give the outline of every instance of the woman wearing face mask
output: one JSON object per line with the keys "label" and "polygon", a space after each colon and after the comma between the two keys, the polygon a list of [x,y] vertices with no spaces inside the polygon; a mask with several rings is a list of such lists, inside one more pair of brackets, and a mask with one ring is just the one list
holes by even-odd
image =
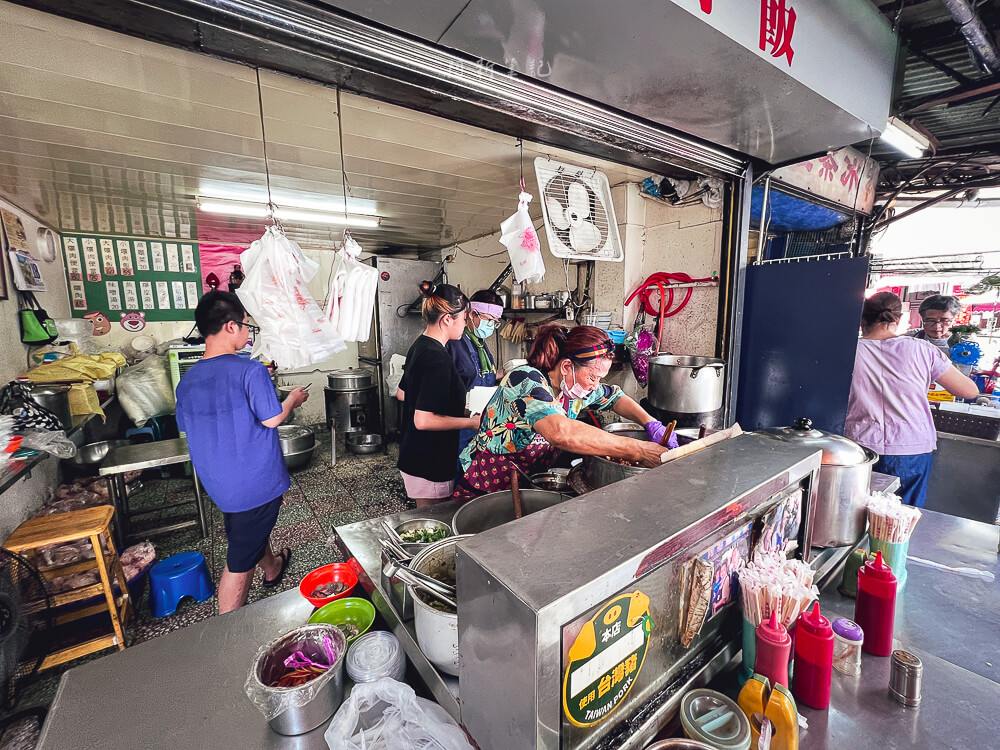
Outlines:
{"label": "woman wearing face mask", "polygon": [[[516,368],[502,378],[496,393],[485,409],[479,431],[460,456],[464,474],[455,491],[455,497],[464,499],[509,488],[511,464],[529,474],[548,469],[561,449],[584,455],[599,455],[622,459],[648,467],[659,465],[661,454],[669,449],[658,445],[666,429],[616,386],[602,385],[601,380],[609,373],[614,347],[606,332],[595,327],[581,326],[569,329],[555,324],[540,329],[525,365]],[[575,419],[587,407],[599,410],[611,409],[626,419],[644,425],[651,441],[640,441],[612,434]]]}
{"label": "woman wearing face mask", "polygon": [[[502,301],[498,295],[489,290],[480,290],[471,297],[471,307],[467,320],[466,329],[460,339],[447,342],[446,347],[464,384],[467,393],[475,387],[495,387],[498,376],[497,368],[493,356],[487,347],[486,342],[496,331],[503,313]],[[463,450],[476,434],[476,430],[464,429],[459,434],[459,452]]]}
{"label": "woman wearing face mask", "polygon": [[401,473],[408,496],[420,507],[431,505],[451,496],[454,485],[455,466],[459,450],[459,430],[479,428],[479,416],[465,417],[466,388],[445,346],[462,337],[470,301],[454,286],[443,284],[437,286],[425,281],[419,286],[422,299],[422,316],[427,325],[425,331],[410,347],[396,396],[402,403],[402,433],[397,467]]}

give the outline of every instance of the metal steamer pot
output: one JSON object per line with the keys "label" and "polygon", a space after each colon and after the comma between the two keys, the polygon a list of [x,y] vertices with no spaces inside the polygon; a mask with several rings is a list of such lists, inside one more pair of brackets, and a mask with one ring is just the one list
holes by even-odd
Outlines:
{"label": "metal steamer pot", "polygon": [[725,380],[723,376],[725,367],[724,360],[704,357],[667,355],[659,355],[649,359],[648,399],[654,408],[668,412],[693,413],[713,412],[722,407]]}
{"label": "metal steamer pot", "polygon": [[[649,470],[643,467],[621,465],[602,456],[591,455],[583,457],[583,476],[586,483],[592,489],[600,488],[631,477],[639,475]],[[649,440],[644,428],[639,424],[631,422],[617,422],[604,427],[605,431],[620,436],[645,441]]]}
{"label": "metal steamer pot", "polygon": [[[442,671],[453,676],[459,676],[458,617],[457,613],[446,612],[430,606],[429,602],[434,600],[419,590],[407,585],[408,592],[413,601],[414,621],[418,644],[426,657]],[[413,570],[449,583],[455,582],[455,544],[471,535],[449,537],[429,546],[412,560],[409,566]]]}
{"label": "metal steamer pot", "polygon": [[[473,535],[515,520],[512,493],[508,490],[480,496],[466,503],[453,515],[452,526],[455,534]],[[521,498],[523,515],[528,515],[573,498],[571,494],[541,490],[521,489]]]}
{"label": "metal steamer pot", "polygon": [[867,500],[870,490],[872,468],[879,458],[877,454],[845,437],[813,428],[811,420],[799,417],[793,426],[760,430],[759,434],[779,440],[813,446],[822,451],[822,455],[816,508],[814,513],[812,544],[819,547],[836,547],[856,544],[866,530],[867,516]]}

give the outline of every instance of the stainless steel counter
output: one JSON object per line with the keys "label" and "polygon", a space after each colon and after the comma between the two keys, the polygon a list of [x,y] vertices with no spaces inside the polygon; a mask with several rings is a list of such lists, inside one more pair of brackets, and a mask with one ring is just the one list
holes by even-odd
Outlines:
{"label": "stainless steel counter", "polygon": [[329,750],[323,736],[327,724],[300,737],[284,737],[271,731],[261,714],[245,695],[243,685],[259,646],[307,620],[314,609],[294,588],[228,614],[214,617],[67,671],[63,676],[40,739],[39,750],[104,750],[109,747],[165,750],[237,747],[241,750]]}
{"label": "stainless steel counter", "polygon": [[990,524],[1000,523],[1000,442],[939,432],[937,436],[938,444],[929,481],[926,508]]}

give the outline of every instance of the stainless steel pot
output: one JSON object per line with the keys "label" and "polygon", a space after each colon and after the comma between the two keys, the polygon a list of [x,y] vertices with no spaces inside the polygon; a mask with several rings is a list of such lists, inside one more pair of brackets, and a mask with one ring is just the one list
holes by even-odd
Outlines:
{"label": "stainless steel pot", "polygon": [[[263,650],[252,669],[253,689],[257,696],[272,696],[275,701],[282,700],[291,706],[267,722],[273,731],[283,735],[298,735],[311,731],[330,718],[340,705],[343,695],[343,668],[347,647],[346,639],[341,631],[334,626],[326,624],[314,624],[301,626],[274,640]],[[286,670],[284,660],[294,652],[300,650],[309,658],[324,662],[328,657],[314,639],[329,634],[336,659],[329,671],[333,673],[331,677],[321,676],[315,680],[326,680],[318,690],[311,682],[298,687],[288,688],[269,687],[269,683]],[[300,693],[307,695],[311,690],[316,692],[311,698],[299,705],[293,694]]]}
{"label": "stainless steel pot", "polygon": [[101,463],[110,451],[117,448],[131,446],[131,442],[127,440],[108,440],[83,445],[78,448],[76,455],[65,460],[65,465],[69,466],[74,472],[81,474],[96,474]]}
{"label": "stainless steel pot", "polygon": [[[592,489],[603,487],[646,472],[649,469],[642,467],[621,465],[602,456],[592,455],[583,457],[583,476],[586,484]],[[617,422],[604,427],[605,431],[620,436],[640,440],[649,441],[648,435],[643,427],[637,423],[629,422]]]}
{"label": "stainless steel pot", "polygon": [[[473,535],[515,520],[512,493],[508,490],[480,496],[466,503],[453,515],[452,526],[455,534]],[[520,491],[523,515],[534,513],[573,498],[568,494],[539,490],[524,489]]]}
{"label": "stainless steel pot", "polygon": [[68,431],[73,427],[69,398],[70,386],[63,384],[32,384],[30,388],[30,396],[38,405],[53,413],[60,421],[64,430]]}
{"label": "stainless steel pot", "polygon": [[872,468],[879,458],[874,452],[842,436],[812,428],[811,419],[799,418],[792,427],[769,428],[758,433],[779,440],[814,446],[822,452],[817,501],[813,517],[812,544],[819,547],[836,547],[856,544],[865,531],[867,520],[867,500],[870,490]]}
{"label": "stainless steel pot", "polygon": [[[458,613],[446,612],[430,606],[431,597],[407,585],[407,591],[413,602],[415,626],[418,644],[426,657],[442,671],[457,677],[459,670],[458,627]],[[455,544],[469,535],[446,538],[428,547],[411,561],[410,568],[448,583],[455,582]]]}
{"label": "stainless steel pot", "polygon": [[568,478],[569,470],[562,468],[554,468],[545,472],[537,473],[530,476],[532,483],[542,490],[558,492],[566,494],[574,494],[569,484]]}
{"label": "stainless steel pot", "polygon": [[295,453],[311,448],[315,446],[315,435],[310,428],[299,425],[280,425],[278,428],[279,442],[281,446],[283,454]]}
{"label": "stainless steel pot", "polygon": [[649,358],[649,372],[648,399],[655,408],[669,412],[692,413],[711,412],[721,408],[724,394],[724,376],[725,362],[720,359],[692,356],[661,355]]}
{"label": "stainless steel pot", "polygon": [[328,373],[328,386],[331,390],[346,391],[360,390],[370,387],[374,385],[373,375],[371,371],[363,368],[347,368]]}

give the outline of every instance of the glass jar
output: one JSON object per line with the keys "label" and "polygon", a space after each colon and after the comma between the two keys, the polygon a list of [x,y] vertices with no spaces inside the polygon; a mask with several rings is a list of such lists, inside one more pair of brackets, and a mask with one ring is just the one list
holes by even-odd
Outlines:
{"label": "glass jar", "polygon": [[832,625],[834,641],[833,667],[844,675],[853,676],[860,674],[861,668],[862,646],[864,635],[862,628],[853,621],[846,618],[837,618]]}

